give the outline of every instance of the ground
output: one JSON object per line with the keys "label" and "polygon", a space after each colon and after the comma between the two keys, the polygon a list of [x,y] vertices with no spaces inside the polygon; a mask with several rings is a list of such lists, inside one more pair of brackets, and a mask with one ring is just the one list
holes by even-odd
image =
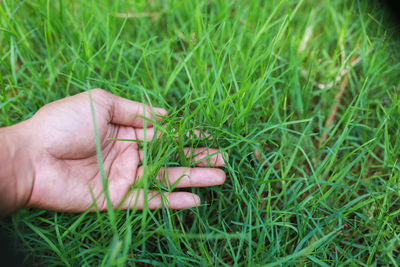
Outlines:
{"label": "ground", "polygon": [[[169,112],[166,124],[182,133],[193,130],[206,131],[215,138],[191,141],[181,138],[184,145],[218,147],[230,154],[226,168],[227,180],[223,186],[190,190],[199,194],[203,202],[201,207],[178,211],[165,210],[136,212],[118,211],[114,221],[105,213],[66,214],[35,209],[21,209],[0,224],[15,239],[13,245],[24,251],[26,261],[46,265],[81,266],[116,265],[264,265],[340,265],[345,266],[398,265],[400,261],[400,164],[399,40],[394,22],[381,7],[371,1],[311,0],[195,1],[83,1],[21,1],[5,0],[0,3],[1,91],[0,127],[10,125],[31,117],[43,104],[92,88],[99,87],[124,97],[166,108]],[[148,164],[160,166],[191,165],[183,159],[168,156],[179,152],[167,142],[163,144],[148,143]],[[151,181],[149,186],[163,190],[157,182]]]}

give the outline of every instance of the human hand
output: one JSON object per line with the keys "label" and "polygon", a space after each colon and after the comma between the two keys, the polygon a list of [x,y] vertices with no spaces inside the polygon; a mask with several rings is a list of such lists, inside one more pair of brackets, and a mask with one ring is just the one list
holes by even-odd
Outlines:
{"label": "human hand", "polygon": [[[87,91],[79,94],[56,101],[44,106],[30,119],[21,126],[21,130],[29,133],[29,147],[27,147],[32,169],[31,188],[24,193],[29,195],[25,207],[34,207],[67,212],[82,212],[86,210],[92,205],[94,196],[99,210],[107,210],[107,205],[97,159],[95,137],[89,95]],[[119,97],[100,89],[93,89],[91,93],[103,158],[104,170],[107,175],[108,191],[113,207],[134,208],[143,209],[145,200],[144,190],[136,189],[129,193],[132,185],[140,179],[143,169],[140,165],[141,161],[141,155],[136,142],[112,141],[109,139],[126,139],[143,140],[145,135],[143,125],[147,124],[146,139],[156,138],[152,124],[144,121],[143,117],[152,121],[161,119],[167,112],[161,108],[153,108],[154,114],[148,105],[143,108],[143,104]],[[166,171],[169,183],[173,184],[180,179],[175,188],[186,187],[202,187],[222,184],[225,179],[225,174],[221,169],[201,167],[192,168],[176,167],[170,167],[166,170],[162,168],[156,178],[161,179]],[[164,193],[166,200],[166,206],[173,209],[181,209],[198,205],[201,201],[197,195],[187,192]],[[209,162],[214,166],[224,166],[224,159],[217,149],[200,149],[194,152],[197,166],[203,166]],[[147,198],[147,208],[154,209],[160,207],[163,203],[159,192],[148,191]]]}

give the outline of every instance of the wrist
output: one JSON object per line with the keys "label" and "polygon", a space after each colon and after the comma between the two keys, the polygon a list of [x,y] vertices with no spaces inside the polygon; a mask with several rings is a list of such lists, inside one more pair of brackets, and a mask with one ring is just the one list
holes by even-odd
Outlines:
{"label": "wrist", "polygon": [[0,152],[0,214],[3,216],[25,206],[29,199],[32,190],[34,174],[30,155],[30,148],[32,143],[30,139],[30,131],[28,126],[29,120],[12,126],[0,129],[0,144],[2,148]]}

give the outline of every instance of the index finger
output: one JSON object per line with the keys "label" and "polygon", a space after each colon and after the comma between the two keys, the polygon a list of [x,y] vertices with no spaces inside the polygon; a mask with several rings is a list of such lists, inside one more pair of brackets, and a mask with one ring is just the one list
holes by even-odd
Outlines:
{"label": "index finger", "polygon": [[143,128],[145,123],[149,127],[153,126],[150,121],[160,121],[163,116],[167,115],[167,111],[165,109],[157,107],[153,107],[153,108],[148,105],[138,102],[127,99],[114,95],[110,93],[112,102],[111,118],[111,122],[115,124],[134,127]]}

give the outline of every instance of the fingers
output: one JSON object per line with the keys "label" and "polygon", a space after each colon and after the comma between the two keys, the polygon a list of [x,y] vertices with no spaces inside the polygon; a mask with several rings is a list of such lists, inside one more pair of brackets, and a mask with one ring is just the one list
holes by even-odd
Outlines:
{"label": "fingers", "polygon": [[[152,141],[153,138],[155,134],[155,129],[153,128],[147,128],[146,130],[141,128],[137,129],[135,129],[136,137],[137,140],[145,141],[144,140],[148,141]],[[158,138],[161,134],[161,132],[159,129],[157,132],[157,136]]]}
{"label": "fingers", "polygon": [[223,166],[225,165],[224,156],[227,158],[227,153],[222,153],[219,149],[209,148],[198,148],[194,149],[186,147],[185,146],[184,151],[186,157],[189,158],[193,157],[192,159],[193,163],[197,166],[211,166],[218,167]]}
{"label": "fingers", "polygon": [[180,192],[164,193],[152,191],[148,191],[146,195],[143,189],[137,189],[132,192],[125,201],[121,208],[126,209],[142,209],[146,207],[145,202],[145,198],[147,201],[147,209],[156,209],[164,206],[171,209],[183,209],[198,206],[200,203],[200,198],[195,194],[187,192]]}
{"label": "fingers", "polygon": [[[226,178],[225,172],[223,170],[214,168],[197,168],[175,167],[170,167],[168,168],[161,168],[157,175],[156,179],[162,182],[166,186],[172,186],[176,188],[195,187],[205,187],[209,186],[220,185],[224,183]],[[138,177],[143,177],[143,165],[138,170]]]}
{"label": "fingers", "polygon": [[[184,149],[184,153],[186,158],[192,158],[192,162],[193,164],[194,162],[195,166],[203,167],[218,167],[225,166],[225,162],[224,158],[228,160],[228,155],[226,152],[222,152],[218,149],[210,148],[198,148],[194,149],[186,147]],[[143,150],[139,150],[139,154],[140,160],[141,162],[143,158]]]}
{"label": "fingers", "polygon": [[[93,95],[98,95],[112,101],[111,102],[111,122],[115,124],[127,126],[139,127],[143,127],[145,121],[143,118],[153,121],[155,119],[158,121],[168,113],[165,109],[153,107],[153,109],[149,106],[139,102],[137,102],[123,98],[107,92],[101,89],[92,90]],[[152,123],[146,122],[149,127]]]}

